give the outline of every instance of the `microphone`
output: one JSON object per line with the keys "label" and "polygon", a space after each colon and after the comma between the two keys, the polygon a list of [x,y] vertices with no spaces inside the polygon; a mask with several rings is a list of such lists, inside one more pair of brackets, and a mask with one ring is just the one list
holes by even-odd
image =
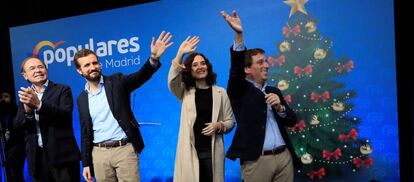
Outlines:
{"label": "microphone", "polygon": [[136,99],[136,93],[134,93],[133,96],[132,102],[133,100],[132,105],[132,109],[134,110]]}
{"label": "microphone", "polygon": [[153,122],[139,121],[138,124],[141,125],[152,125],[161,126],[161,123],[159,122]]}
{"label": "microphone", "polygon": [[[141,125],[153,125],[160,126],[161,124],[160,122],[146,121],[148,122],[142,121],[138,121],[138,124]],[[132,110],[134,110],[136,99],[136,93],[133,94],[132,105]]]}

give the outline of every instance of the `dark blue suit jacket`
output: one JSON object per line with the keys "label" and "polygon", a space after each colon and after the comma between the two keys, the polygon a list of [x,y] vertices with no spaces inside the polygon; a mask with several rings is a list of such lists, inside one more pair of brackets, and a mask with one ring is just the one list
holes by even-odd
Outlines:
{"label": "dark blue suit jacket", "polygon": [[[234,161],[237,158],[247,161],[257,160],[260,156],[262,152],[264,141],[267,116],[267,105],[265,101],[265,96],[262,91],[258,89],[251,83],[245,79],[244,64],[245,51],[234,51],[231,47],[231,66],[227,90],[228,94],[237,123],[237,128],[231,145],[225,156]],[[296,115],[288,105],[285,100],[280,90],[274,87],[267,86],[264,91],[267,93],[274,93],[278,95],[282,105],[284,105],[286,109],[286,117],[284,118],[280,117],[272,107],[272,110],[275,117],[282,136],[292,156],[295,165],[297,165],[298,160],[296,156],[286,130],[285,127],[287,126],[291,127],[295,125],[297,120]]]}
{"label": "dark blue suit jacket", "polygon": [[[104,86],[110,109],[113,115],[118,122],[118,123],[128,137],[129,142],[131,142],[135,150],[140,153],[144,147],[144,143],[138,127],[139,127],[131,109],[130,100],[130,93],[141,86],[147,81],[148,81],[161,65],[159,62],[157,68],[153,67],[148,60],[139,71],[128,75],[123,75],[120,73],[116,73],[110,76],[104,76]],[[77,97],[77,103],[80,117],[81,131],[81,145],[83,168],[88,166],[93,167],[92,160],[93,137],[94,137],[92,122],[89,110],[88,95],[86,91],[84,91]]]}
{"label": "dark blue suit jacket", "polygon": [[[76,141],[73,130],[72,122],[73,100],[72,94],[70,89],[68,86],[60,84],[56,84],[51,81],[50,80],[48,86],[45,90],[42,99],[42,104],[41,108],[38,112],[39,116],[39,124],[42,136],[43,148],[44,154],[51,165],[58,167],[66,163],[79,161],[80,157],[80,153]],[[26,149],[28,161],[29,173],[33,176],[35,171],[36,163],[36,148],[38,144],[36,126],[36,122],[34,118],[31,119],[25,116],[23,104],[20,103],[16,117],[14,121],[14,127],[24,127],[26,132]]]}

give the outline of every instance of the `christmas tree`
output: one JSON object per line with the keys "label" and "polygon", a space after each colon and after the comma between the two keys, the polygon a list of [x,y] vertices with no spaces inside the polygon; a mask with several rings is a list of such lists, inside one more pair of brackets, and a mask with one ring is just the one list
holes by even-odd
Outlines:
{"label": "christmas tree", "polygon": [[338,78],[350,73],[355,66],[353,61],[345,57],[335,59],[332,50],[333,42],[319,33],[317,29],[317,21],[309,15],[304,6],[307,0],[289,0],[283,2],[291,6],[289,18],[286,24],[282,29],[283,41],[276,45],[281,54],[269,57],[270,68],[270,80],[283,92],[285,99],[293,110],[297,113],[298,121],[294,127],[288,128],[297,156],[301,157],[302,167],[297,172],[300,176],[310,179],[323,179],[342,176],[356,172],[363,167],[367,168],[373,165],[373,159],[367,155],[373,151],[368,139],[359,138],[358,126],[360,122],[358,118],[350,115],[354,106],[351,100],[357,94],[352,90],[345,90],[345,84],[340,82]]}

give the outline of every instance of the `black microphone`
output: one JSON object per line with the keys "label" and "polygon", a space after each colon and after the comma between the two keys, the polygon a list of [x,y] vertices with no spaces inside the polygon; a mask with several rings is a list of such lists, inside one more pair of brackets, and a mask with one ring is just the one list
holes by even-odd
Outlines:
{"label": "black microphone", "polygon": [[134,93],[133,96],[132,109],[134,109],[135,105],[136,97],[136,93]]}

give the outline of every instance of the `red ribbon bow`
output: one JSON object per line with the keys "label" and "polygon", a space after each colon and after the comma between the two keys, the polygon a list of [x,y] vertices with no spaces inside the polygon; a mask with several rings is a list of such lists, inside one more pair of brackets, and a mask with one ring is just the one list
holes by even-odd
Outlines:
{"label": "red ribbon bow", "polygon": [[312,73],[312,66],[313,65],[309,64],[304,68],[303,68],[296,66],[294,68],[294,73],[300,78],[302,73],[306,75],[308,75]]}
{"label": "red ribbon bow", "polygon": [[324,168],[320,168],[319,170],[315,171],[311,171],[306,174],[310,179],[315,179],[313,178],[318,177],[318,179],[322,179],[322,177],[326,175],[325,170]]}
{"label": "red ribbon bow", "polygon": [[338,137],[341,142],[344,142],[348,140],[349,139],[351,139],[356,140],[358,135],[358,134],[357,130],[353,128],[347,135],[343,134],[339,134],[339,136]]}
{"label": "red ribbon bow", "polygon": [[365,165],[367,169],[368,168],[372,165],[373,165],[373,159],[370,157],[364,160],[358,157],[353,159],[353,163],[358,169],[361,165]]}
{"label": "red ribbon bow", "polygon": [[332,153],[326,150],[323,150],[323,154],[322,152],[323,158],[325,158],[326,160],[330,160],[331,157],[334,157],[337,161],[341,155],[342,157],[342,153],[340,149],[341,148],[337,148],[337,149],[332,152]]}
{"label": "red ribbon bow", "polygon": [[285,63],[285,57],[286,56],[282,55],[277,58],[275,58],[271,56],[269,56],[268,61],[270,66],[273,67],[276,65],[280,67]]}
{"label": "red ribbon bow", "polygon": [[292,98],[291,95],[286,95],[284,98],[287,103],[290,104],[292,102]]}
{"label": "red ribbon bow", "polygon": [[352,71],[350,70],[354,68],[354,64],[352,60],[351,60],[346,63],[346,64],[338,66],[337,68],[337,72],[340,73],[342,73],[343,69],[344,69],[348,72]]}
{"label": "red ribbon bow", "polygon": [[323,102],[326,102],[330,97],[330,93],[327,91],[325,91],[321,94],[323,95],[319,95],[315,92],[311,92],[310,99],[316,103],[317,103],[319,99],[322,99]]}
{"label": "red ribbon bow", "polygon": [[291,29],[287,28],[288,27],[283,27],[283,28],[282,32],[285,37],[289,37],[290,34],[294,34],[292,35],[297,36],[300,32],[300,27],[301,26],[297,25],[295,26]]}
{"label": "red ribbon bow", "polygon": [[288,128],[293,132],[298,131],[296,130],[304,131],[304,130],[306,126],[305,122],[304,120],[300,120],[299,122],[294,125],[296,126],[290,127]]}

